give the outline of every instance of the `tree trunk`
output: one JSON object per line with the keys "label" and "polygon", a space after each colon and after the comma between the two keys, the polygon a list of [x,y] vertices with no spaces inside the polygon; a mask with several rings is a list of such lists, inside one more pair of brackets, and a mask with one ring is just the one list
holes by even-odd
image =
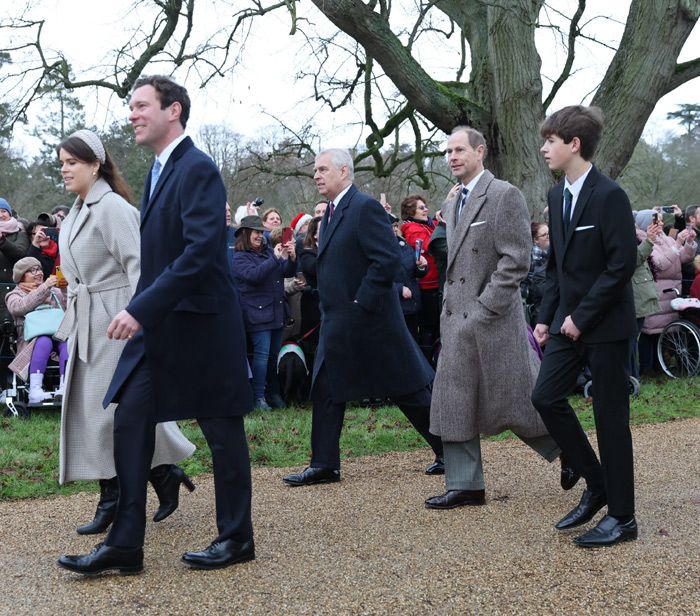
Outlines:
{"label": "tree trunk", "polygon": [[595,159],[597,165],[603,173],[614,178],[622,171],[630,158],[648,119],[659,99],[679,83],[675,83],[677,58],[686,40],[696,23],[700,14],[700,2],[696,0],[633,0],[620,45],[592,102],[603,110],[605,121],[605,128]]}

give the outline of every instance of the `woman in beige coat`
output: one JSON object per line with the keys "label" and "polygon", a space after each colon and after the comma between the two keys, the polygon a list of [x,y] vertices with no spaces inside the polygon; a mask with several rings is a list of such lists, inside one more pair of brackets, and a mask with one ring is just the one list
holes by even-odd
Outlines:
{"label": "woman in beige coat", "polygon": [[[100,497],[94,521],[77,529],[80,534],[103,533],[112,522],[116,509],[118,490],[113,453],[113,425],[115,405],[103,410],[102,402],[125,342],[109,340],[105,334],[112,318],[127,305],[137,285],[140,269],[139,212],[127,202],[131,196],[126,183],[96,134],[87,130],[80,130],[65,139],[57,148],[66,190],[79,195],[62,225],[59,238],[62,271],[68,283],[68,302],[66,316],[56,336],[69,340],[69,356],[62,412],[60,448],[60,483],[73,480],[96,479],[100,480]],[[174,421],[158,425],[150,480],[161,502],[154,521],[164,519],[177,508],[180,483],[184,483],[192,491],[194,487],[190,480],[175,463],[191,455],[195,448],[182,434]]]}

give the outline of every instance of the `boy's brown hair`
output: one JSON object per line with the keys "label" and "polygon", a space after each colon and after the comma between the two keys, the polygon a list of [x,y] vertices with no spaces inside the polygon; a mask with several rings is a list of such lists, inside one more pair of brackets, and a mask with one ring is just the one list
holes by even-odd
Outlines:
{"label": "boy's brown hair", "polygon": [[571,142],[574,137],[578,137],[581,143],[580,153],[582,158],[588,161],[592,159],[601,136],[603,127],[603,114],[599,107],[575,105],[565,107],[552,114],[545,119],[540,128],[540,134],[545,139],[553,135],[560,137],[567,144]]}

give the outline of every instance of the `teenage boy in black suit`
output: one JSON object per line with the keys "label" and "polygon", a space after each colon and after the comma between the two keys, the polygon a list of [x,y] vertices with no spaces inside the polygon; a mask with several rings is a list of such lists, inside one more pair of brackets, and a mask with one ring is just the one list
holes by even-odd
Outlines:
{"label": "teenage boy in black suit", "polygon": [[[548,194],[550,221],[550,252],[544,296],[534,335],[541,345],[547,344],[532,402],[572,468],[586,480],[587,485],[579,504],[555,525],[558,530],[567,530],[585,524],[607,505],[607,513],[593,529],[575,538],[573,542],[582,547],[610,545],[638,537],[634,513],[633,453],[629,421],[628,340],[635,335],[635,315],[631,279],[635,268],[636,244],[633,218],[628,197],[617,184],[599,172],[591,162],[603,128],[602,113],[595,107],[569,106],[547,117],[540,130],[545,142],[541,150],[550,169],[562,171],[565,176]],[[593,382],[593,406],[600,457],[600,462],[567,399],[584,364],[590,366]]]}

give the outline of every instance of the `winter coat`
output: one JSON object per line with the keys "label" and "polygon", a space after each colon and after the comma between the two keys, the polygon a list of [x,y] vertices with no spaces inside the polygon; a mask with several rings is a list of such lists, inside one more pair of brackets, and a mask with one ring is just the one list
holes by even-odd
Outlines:
{"label": "winter coat", "polygon": [[20,228],[17,232],[8,234],[0,239],[0,281],[5,282],[12,282],[13,278],[12,274],[14,265],[18,260],[26,256],[30,244],[28,235],[24,229]]}
{"label": "winter coat", "polygon": [[65,296],[62,290],[56,287],[49,287],[44,284],[29,292],[18,286],[6,295],[5,300],[9,313],[13,316],[17,332],[17,346],[15,359],[10,363],[9,368],[24,380],[28,381],[28,370],[36,340],[24,341],[24,324],[26,315],[41,305],[46,304],[53,308],[61,308],[65,310],[66,305]]}
{"label": "winter coat", "polygon": [[696,244],[686,244],[679,248],[675,240],[662,233],[655,238],[651,256],[656,272],[656,288],[660,306],[660,311],[646,317],[641,331],[646,334],[659,334],[666,325],[678,318],[678,313],[671,308],[671,301],[678,296],[674,291],[666,291],[670,289],[676,289],[680,292],[682,279],[681,264],[689,262],[695,257]]}
{"label": "winter coat", "polygon": [[430,255],[434,258],[438,275],[438,289],[442,295],[446,276],[447,262],[447,251],[446,226],[444,222],[440,222],[435,228],[432,234],[428,250]]}
{"label": "winter coat", "polygon": [[641,318],[660,312],[660,306],[656,288],[651,270],[648,263],[648,258],[652,252],[654,245],[651,241],[646,238],[646,233],[637,229],[637,237],[640,242],[637,247],[637,255],[636,268],[632,278],[632,282],[636,317]]}
{"label": "winter coat", "polygon": [[[103,410],[102,402],[126,342],[107,339],[106,331],[113,317],[127,305],[138,282],[140,265],[139,212],[113,191],[107,182],[98,178],[83,202],[78,198],[63,223],[59,237],[62,271],[68,283],[68,305],[65,318],[55,337],[68,339],[69,349],[61,422],[59,482],[87,479],[103,479],[115,476],[113,448],[114,404]],[[158,424],[156,428],[156,445],[152,466],[175,463],[191,454],[195,448],[181,433],[174,422]]]}
{"label": "winter coat", "polygon": [[520,294],[520,284],[527,274],[531,247],[529,213],[523,196],[515,187],[485,171],[469,195],[461,215],[457,221],[456,207],[458,195],[446,201],[442,210],[447,226],[448,258],[447,275],[440,323],[442,345],[432,395],[430,431],[448,442],[466,441],[483,434],[496,434],[509,429],[521,436],[532,437],[546,434],[546,430],[529,399],[539,371],[539,360],[530,345]]}
{"label": "winter coat", "polygon": [[294,276],[296,271],[296,263],[290,259],[278,259],[269,246],[265,245],[260,251],[251,250],[235,251],[233,262],[233,273],[237,283],[240,295],[240,300],[246,332],[251,333],[283,327],[286,319],[284,287],[284,278]]}
{"label": "winter coat", "polygon": [[[416,263],[415,256],[415,250],[403,239],[397,238],[400,251],[400,260],[401,266],[398,271],[394,283],[400,302],[402,310],[404,315],[410,315],[417,314],[421,309],[421,295],[419,283],[425,276],[429,274],[429,268],[424,269],[420,269]],[[411,298],[407,299],[403,298],[403,287],[407,287],[411,292]]]}
{"label": "winter coat", "polygon": [[428,270],[425,276],[419,280],[419,285],[421,289],[437,289],[439,281],[438,272],[434,257],[430,253],[429,246],[435,226],[426,221],[419,221],[414,219],[410,219],[401,226],[401,231],[407,243],[415,250],[416,240],[420,239],[423,241],[422,248],[422,253],[428,262]]}

